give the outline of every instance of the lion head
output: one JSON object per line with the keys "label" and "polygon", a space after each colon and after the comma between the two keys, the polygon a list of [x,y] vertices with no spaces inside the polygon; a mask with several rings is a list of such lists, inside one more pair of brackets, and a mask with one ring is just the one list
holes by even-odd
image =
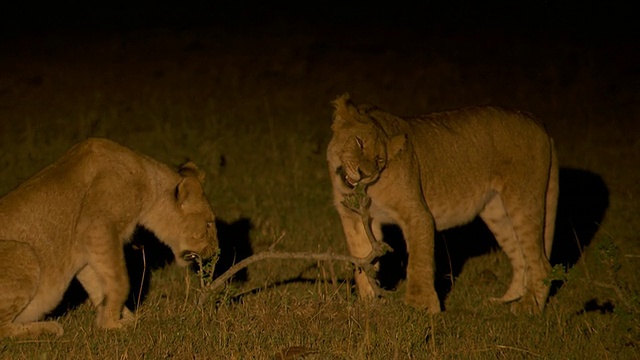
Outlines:
{"label": "lion head", "polygon": [[179,167],[179,182],[167,195],[170,199],[165,198],[158,204],[148,228],[155,233],[158,238],[169,246],[174,254],[177,263],[181,266],[185,266],[198,258],[205,259],[214,255],[218,249],[218,243],[214,213],[203,189],[204,174],[191,161]]}
{"label": "lion head", "polygon": [[402,120],[367,104],[356,106],[350,101],[349,95],[345,94],[334,101],[335,110],[332,128],[333,136],[329,150],[330,156],[338,156],[340,165],[336,170],[348,187],[353,187],[358,184],[369,185],[376,182],[387,165],[388,161],[393,158],[405,147],[406,135],[400,132],[400,124]]}
{"label": "lion head", "polygon": [[198,257],[205,259],[214,255],[218,248],[218,242],[214,215],[210,204],[205,195],[202,185],[204,178],[204,173],[199,170],[192,162],[188,162],[179,168],[179,173],[183,178],[176,188],[175,197],[183,218],[182,225],[183,229],[179,241],[179,250],[176,255],[178,264],[184,265]]}

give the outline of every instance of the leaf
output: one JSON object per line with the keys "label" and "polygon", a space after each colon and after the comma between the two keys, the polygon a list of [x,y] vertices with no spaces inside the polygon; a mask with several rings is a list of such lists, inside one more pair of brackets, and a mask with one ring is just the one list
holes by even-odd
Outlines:
{"label": "leaf", "polygon": [[352,193],[344,195],[344,200],[341,202],[343,205],[351,210],[361,214],[368,209],[371,203],[371,199],[366,193],[366,185],[359,183],[353,188]]}

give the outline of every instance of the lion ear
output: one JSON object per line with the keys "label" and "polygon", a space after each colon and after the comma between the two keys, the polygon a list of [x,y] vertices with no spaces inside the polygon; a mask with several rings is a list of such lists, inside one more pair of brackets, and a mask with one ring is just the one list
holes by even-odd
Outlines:
{"label": "lion ear", "polygon": [[392,159],[396,157],[400,152],[404,150],[406,146],[407,136],[406,134],[400,134],[392,137],[389,141],[387,145],[387,153],[388,159]]}
{"label": "lion ear", "polygon": [[199,196],[202,192],[202,187],[200,183],[196,178],[191,176],[187,176],[182,179],[175,189],[175,199],[179,206],[183,206],[195,196]]}
{"label": "lion ear", "polygon": [[193,177],[197,179],[200,183],[203,183],[205,178],[205,173],[199,169],[197,167],[192,161],[187,161],[187,162],[180,166],[178,171],[181,176],[186,177]]}
{"label": "lion ear", "polygon": [[332,128],[334,131],[338,128],[345,125],[345,124],[357,122],[360,123],[369,121],[368,117],[362,115],[358,107],[352,102],[348,93],[345,93],[333,101],[334,109],[334,115]]}

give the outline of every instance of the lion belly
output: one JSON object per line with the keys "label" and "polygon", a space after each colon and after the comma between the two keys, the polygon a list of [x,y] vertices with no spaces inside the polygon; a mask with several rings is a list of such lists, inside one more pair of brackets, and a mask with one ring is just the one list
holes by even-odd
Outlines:
{"label": "lion belly", "polygon": [[[440,201],[436,196],[434,200],[428,200],[428,207],[434,219],[436,230],[444,230],[469,223],[482,211],[489,198],[493,197],[493,193],[489,191],[485,191],[454,199],[448,198],[444,201]],[[427,199],[434,199],[428,196]]]}
{"label": "lion belly", "polygon": [[[435,224],[435,228],[439,231],[466,224],[472,221],[483,209],[488,199],[493,195],[490,191],[454,201],[447,199],[447,201],[429,201],[428,208],[432,215]],[[402,220],[397,210],[384,204],[379,203],[372,199],[370,214],[377,221],[381,223],[388,223],[401,224]]]}
{"label": "lion belly", "polygon": [[[444,230],[469,223],[483,210],[486,204],[496,193],[491,186],[489,174],[482,174],[484,179],[454,178],[454,175],[444,172],[441,177],[430,176],[431,181],[420,184],[419,179],[409,182],[415,186],[411,191],[399,192],[397,188],[397,184],[394,180],[402,177],[391,172],[396,169],[390,169],[382,174],[379,182],[370,187],[368,191],[372,201],[370,212],[372,217],[381,223],[393,223],[401,225],[403,220],[401,214],[405,213],[405,217],[414,211],[399,209],[414,201],[407,201],[407,193],[416,194],[410,198],[426,205],[433,219],[436,230]],[[437,170],[431,169],[433,174],[441,175]]]}

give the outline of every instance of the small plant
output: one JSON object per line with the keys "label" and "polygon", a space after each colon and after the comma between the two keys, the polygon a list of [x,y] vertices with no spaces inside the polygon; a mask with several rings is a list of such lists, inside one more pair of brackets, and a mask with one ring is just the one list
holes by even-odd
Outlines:
{"label": "small plant", "polygon": [[377,267],[371,265],[376,263],[378,259],[388,252],[394,251],[389,245],[382,241],[375,238],[371,229],[371,219],[369,209],[371,203],[371,199],[366,192],[366,185],[358,182],[354,187],[352,193],[345,195],[342,204],[349,209],[359,214],[367,237],[372,247],[371,253],[363,259],[367,266],[359,266],[359,269],[365,273],[375,293],[379,296],[385,295],[385,291],[380,286],[376,278]]}
{"label": "small plant", "polygon": [[366,186],[361,183],[357,183],[353,189],[352,194],[345,195],[345,199],[341,203],[346,207],[353,211],[357,212],[360,216],[367,236],[372,246],[372,251],[368,257],[366,257],[368,263],[373,263],[387,252],[391,252],[394,250],[383,242],[376,239],[371,230],[371,219],[369,211],[369,208],[371,204],[371,199],[366,192]]}
{"label": "small plant", "polygon": [[218,249],[214,255],[210,258],[204,260],[199,257],[196,258],[196,262],[198,266],[197,272],[200,278],[200,284],[202,289],[208,286],[213,282],[216,265],[219,259],[220,255],[220,249]]}
{"label": "small plant", "polygon": [[606,282],[594,281],[594,284],[600,287],[612,290],[620,302],[630,311],[635,313],[640,312],[640,304],[638,290],[631,288],[629,282],[621,279],[620,272],[623,269],[621,251],[618,245],[611,238],[607,238],[599,242],[596,248],[596,260],[602,270],[601,273],[606,274]]}
{"label": "small plant", "polygon": [[561,264],[555,264],[557,265],[553,266],[551,271],[548,277],[544,279],[544,284],[547,286],[551,285],[552,282],[557,281],[566,282],[570,279],[570,274],[567,270],[565,266]]}
{"label": "small plant", "polygon": [[606,238],[598,243],[596,250],[597,250],[596,254],[598,262],[603,265],[608,273],[614,277],[616,277],[617,272],[621,269],[620,256],[620,250],[618,246],[614,243],[612,239]]}
{"label": "small plant", "polygon": [[[636,313],[640,311],[640,292],[630,286],[630,282],[620,278],[620,273],[623,268],[621,249],[611,238],[608,237],[598,242],[594,249],[595,250],[594,259],[599,274],[604,277],[604,281],[592,278],[586,266],[584,268],[587,280],[592,285],[609,290],[613,293],[625,310],[621,310],[620,307],[616,307],[618,312],[625,311]],[[554,281],[560,281],[566,283],[572,282],[575,276],[575,270],[566,268],[562,264],[558,264],[553,267],[551,272],[545,280],[545,285],[549,285]]]}
{"label": "small plant", "polygon": [[366,185],[359,183],[355,185],[352,193],[345,196],[345,199],[341,203],[346,207],[360,214],[366,213],[368,219],[368,211],[371,201],[370,197],[366,194]]}

